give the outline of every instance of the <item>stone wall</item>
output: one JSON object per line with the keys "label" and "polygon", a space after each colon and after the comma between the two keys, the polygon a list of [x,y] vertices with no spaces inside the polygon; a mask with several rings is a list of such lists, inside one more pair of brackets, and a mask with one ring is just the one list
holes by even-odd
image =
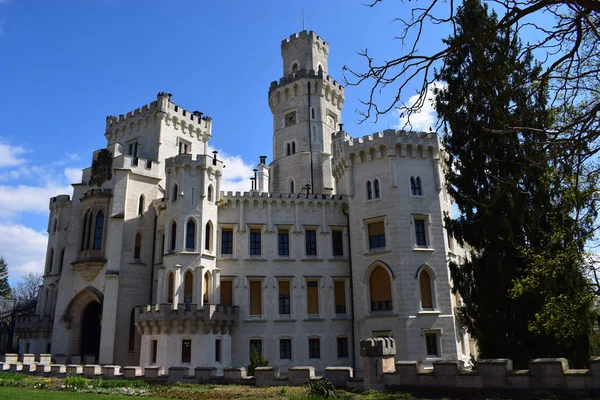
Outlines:
{"label": "stone wall", "polygon": [[[600,356],[590,359],[590,369],[569,369],[567,360],[563,358],[541,359],[530,360],[528,370],[513,370],[511,359],[492,359],[479,361],[477,370],[464,370],[462,361],[438,361],[433,363],[433,369],[424,369],[422,362],[410,361],[399,361],[395,363],[395,372],[384,372],[385,389],[430,393],[439,391],[448,394],[543,395],[567,394],[571,397],[600,395]],[[256,369],[255,376],[248,376],[245,368],[224,368],[222,376],[216,376],[217,368],[203,367],[192,368],[179,366],[166,369],[159,366],[148,367],[104,365],[54,364],[50,362],[50,356],[41,354],[36,362],[33,354],[6,354],[4,362],[0,364],[0,370],[26,373],[42,376],[64,377],[68,374],[84,376],[90,378],[101,376],[106,379],[142,379],[148,381],[180,381],[194,383],[230,383],[263,386],[303,385],[315,380],[326,378],[340,388],[365,387],[367,379],[354,377],[352,367],[329,367],[325,369],[324,376],[316,376],[314,366],[298,366],[290,367],[286,376],[280,376],[278,370],[272,367],[260,367]]]}

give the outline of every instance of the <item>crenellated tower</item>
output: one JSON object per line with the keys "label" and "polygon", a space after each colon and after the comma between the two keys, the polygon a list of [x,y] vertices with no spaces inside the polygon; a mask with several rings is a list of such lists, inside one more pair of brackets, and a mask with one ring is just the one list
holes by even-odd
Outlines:
{"label": "crenellated tower", "polygon": [[282,41],[281,47],[284,77],[277,82],[272,82],[269,91],[269,103],[273,118],[273,161],[270,165],[270,192],[281,193],[301,192],[307,184],[311,185],[313,193],[328,194],[334,193],[334,182],[331,169],[331,137],[341,119],[341,113],[344,101],[344,88],[327,74],[329,48],[327,43],[313,32],[301,31]]}

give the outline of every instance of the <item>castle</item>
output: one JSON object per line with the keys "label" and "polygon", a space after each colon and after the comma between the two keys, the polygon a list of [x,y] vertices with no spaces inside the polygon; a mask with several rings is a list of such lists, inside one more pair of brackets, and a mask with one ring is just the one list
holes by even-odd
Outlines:
{"label": "castle", "polygon": [[247,365],[254,348],[282,371],[294,365],[313,365],[317,371],[327,366],[362,366],[357,345],[362,338],[382,336],[395,338],[398,360],[422,360],[426,366],[439,359],[470,360],[469,339],[454,315],[459,297],[451,293],[448,260],[460,261],[465,254],[443,228],[443,214],[452,208],[444,187],[441,141],[435,133],[409,133],[391,130],[356,139],[342,130],[341,118],[345,89],[328,75],[328,44],[313,32],[302,31],[282,41],[283,77],[270,85],[268,100],[273,117],[273,160],[267,165],[266,156],[260,157],[249,193],[222,192],[220,185],[225,166],[216,153],[208,154],[207,146],[212,134],[212,119],[196,111],[190,112],[173,103],[170,94],[160,92],[155,101],[119,117],[107,116],[105,134],[107,147],[94,152],[91,167],[83,170],[81,181],[74,184],[73,196],[61,195],[50,199],[47,260],[35,317],[20,321],[17,329],[22,353],[47,353],[70,362],[171,367],[176,366],[227,368]]}

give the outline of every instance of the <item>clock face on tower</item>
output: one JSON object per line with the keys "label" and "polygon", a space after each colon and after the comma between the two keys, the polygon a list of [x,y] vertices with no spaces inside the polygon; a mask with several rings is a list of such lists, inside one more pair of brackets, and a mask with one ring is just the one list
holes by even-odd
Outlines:
{"label": "clock face on tower", "polygon": [[285,125],[286,127],[289,126],[296,124],[296,111],[292,111],[285,114]]}

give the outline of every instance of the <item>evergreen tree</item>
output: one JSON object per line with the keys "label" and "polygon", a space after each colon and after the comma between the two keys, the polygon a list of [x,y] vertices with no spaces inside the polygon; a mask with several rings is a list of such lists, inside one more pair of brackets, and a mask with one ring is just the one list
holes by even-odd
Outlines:
{"label": "evergreen tree", "polygon": [[[578,290],[584,292],[585,280],[581,272],[583,245],[589,236],[572,214],[574,197],[565,196],[568,187],[562,179],[570,176],[567,163],[557,161],[563,148],[550,146],[545,133],[552,123],[551,113],[547,110],[545,82],[537,80],[540,70],[529,53],[524,55],[517,35],[509,29],[498,30],[485,42],[476,40],[477,33],[496,25],[498,17],[478,0],[465,0],[456,15],[457,27],[455,35],[445,40],[445,44],[457,48],[446,57],[443,68],[436,75],[436,79],[448,83],[445,88],[436,90],[436,109],[443,123],[448,189],[461,213],[457,219],[445,218],[446,227],[459,243],[466,244],[471,250],[465,265],[450,264],[454,288],[465,299],[459,313],[467,330],[477,340],[482,358],[512,358],[517,367],[525,367],[532,357],[566,356],[579,365],[587,361],[591,310],[590,296],[577,296]],[[567,321],[570,334],[561,336],[555,319],[568,312],[578,312]],[[513,127],[529,127],[520,130]]]}
{"label": "evergreen tree", "polygon": [[11,293],[11,289],[8,282],[8,267],[3,257],[4,256],[0,256],[0,297],[8,297]]}

